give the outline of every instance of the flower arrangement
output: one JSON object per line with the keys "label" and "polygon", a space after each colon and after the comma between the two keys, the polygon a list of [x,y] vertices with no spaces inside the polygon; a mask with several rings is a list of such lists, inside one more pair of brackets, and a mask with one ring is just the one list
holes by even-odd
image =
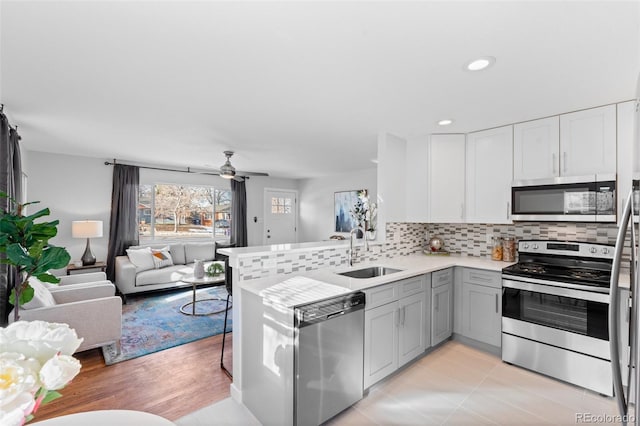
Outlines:
{"label": "flower arrangement", "polygon": [[71,356],[83,341],[67,324],[53,323],[42,321],[17,321],[4,328],[0,328],[0,424],[4,426],[20,426],[33,419],[38,407],[62,396],[57,390],[62,389],[79,373],[81,366],[79,361]]}
{"label": "flower arrangement", "polygon": [[357,226],[361,227],[367,231],[374,231],[377,217],[377,207],[375,203],[369,201],[367,190],[362,190],[358,192],[358,198],[354,206],[350,211],[351,216],[355,221]]}

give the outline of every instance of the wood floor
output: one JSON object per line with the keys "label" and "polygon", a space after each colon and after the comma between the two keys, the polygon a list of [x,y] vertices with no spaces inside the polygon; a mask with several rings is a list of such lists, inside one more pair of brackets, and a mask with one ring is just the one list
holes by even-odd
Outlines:
{"label": "wood floor", "polygon": [[[75,355],[83,365],[81,371],[74,381],[62,390],[63,397],[40,408],[36,414],[36,421],[67,414],[91,410],[112,409],[126,409],[143,411],[159,415],[173,421],[185,415],[228,397],[231,380],[220,368],[220,359],[222,334],[109,366],[106,366],[100,349],[86,351]],[[232,360],[232,343],[231,334],[227,334],[225,346],[225,366],[231,370]]]}

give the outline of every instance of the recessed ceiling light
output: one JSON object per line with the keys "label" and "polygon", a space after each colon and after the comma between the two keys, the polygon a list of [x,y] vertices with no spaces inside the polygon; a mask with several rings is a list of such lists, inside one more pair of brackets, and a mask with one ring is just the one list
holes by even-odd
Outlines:
{"label": "recessed ceiling light", "polygon": [[478,71],[483,70],[489,67],[495,63],[496,59],[490,56],[486,56],[470,61],[465,65],[465,69],[471,71]]}
{"label": "recessed ceiling light", "polygon": [[438,123],[437,124],[441,126],[447,126],[452,124],[453,122],[453,120],[449,119],[445,119],[438,121]]}

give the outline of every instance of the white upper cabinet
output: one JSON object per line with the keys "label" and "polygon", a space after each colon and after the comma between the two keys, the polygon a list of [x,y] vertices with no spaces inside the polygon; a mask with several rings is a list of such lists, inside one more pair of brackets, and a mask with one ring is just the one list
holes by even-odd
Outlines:
{"label": "white upper cabinet", "polygon": [[506,126],[498,128],[468,134],[466,152],[466,223],[511,223],[510,216],[511,185],[513,178],[513,126]]}
{"label": "white upper cabinet", "polygon": [[411,222],[429,222],[428,186],[428,152],[429,136],[424,137],[408,139],[406,145],[406,221]]}
{"label": "white upper cabinet", "polygon": [[630,101],[617,104],[617,152],[617,189],[616,187],[618,206],[617,217],[619,222],[621,220],[625,201],[630,191],[631,191],[634,167],[633,149],[634,135],[635,101]]}
{"label": "white upper cabinet", "polygon": [[559,116],[545,118],[514,125],[513,161],[514,171],[514,180],[524,180],[559,177]]}
{"label": "white upper cabinet", "polygon": [[465,135],[459,134],[451,134],[447,135],[432,135],[429,144],[429,157],[428,168],[430,221],[436,223],[459,223],[464,222],[465,176]]}
{"label": "white upper cabinet", "polygon": [[616,105],[608,105],[606,106],[560,115],[560,176],[577,176],[608,173],[616,174]]}

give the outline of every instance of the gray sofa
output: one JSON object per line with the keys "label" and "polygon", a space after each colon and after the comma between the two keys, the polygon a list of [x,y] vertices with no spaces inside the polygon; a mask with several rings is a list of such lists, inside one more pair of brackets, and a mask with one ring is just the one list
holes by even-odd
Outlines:
{"label": "gray sofa", "polygon": [[128,249],[138,249],[148,247],[155,249],[169,247],[169,252],[173,261],[174,265],[161,268],[139,271],[134,264],[130,261],[128,256],[117,256],[115,260],[115,284],[121,294],[125,296],[129,294],[147,291],[173,288],[190,285],[180,281],[184,276],[193,274],[194,260],[205,260],[205,269],[214,261],[216,246],[214,242],[186,242],[184,243],[170,243],[133,246]]}

